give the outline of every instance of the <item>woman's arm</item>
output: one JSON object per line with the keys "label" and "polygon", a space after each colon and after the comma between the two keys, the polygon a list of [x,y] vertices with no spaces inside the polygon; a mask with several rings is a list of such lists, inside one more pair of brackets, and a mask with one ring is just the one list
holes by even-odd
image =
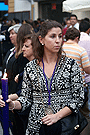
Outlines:
{"label": "woman's arm", "polygon": [[55,114],[47,115],[44,117],[42,119],[43,124],[51,125],[55,123],[59,120],[71,114],[73,112],[67,107],[65,107],[59,111]]}
{"label": "woman's arm", "polygon": [[[31,80],[29,76],[31,69],[30,71],[30,67],[29,62],[24,69],[23,79],[22,83],[22,87],[21,91],[20,96],[17,100],[21,103],[22,108],[22,112],[23,111],[28,108],[28,107],[32,105],[32,95],[31,97],[32,93],[32,89],[33,91],[32,84]],[[29,72],[28,70],[29,68]]]}
{"label": "woman's arm", "polygon": [[17,99],[18,99],[18,95],[16,94],[11,94],[7,97],[13,101]]}
{"label": "woman's arm", "polygon": [[[21,108],[21,103],[18,101],[13,101],[10,99],[6,100],[7,103],[9,103],[9,110],[15,110],[13,109],[21,110],[22,106]],[[3,98],[1,94],[0,96],[0,107],[4,107],[5,105],[5,101],[4,103]]]}
{"label": "woman's arm", "polygon": [[11,111],[15,110],[13,109],[20,110],[22,109],[21,104],[19,101],[13,101],[10,99],[9,99],[5,102],[9,103],[9,110],[13,110]]}

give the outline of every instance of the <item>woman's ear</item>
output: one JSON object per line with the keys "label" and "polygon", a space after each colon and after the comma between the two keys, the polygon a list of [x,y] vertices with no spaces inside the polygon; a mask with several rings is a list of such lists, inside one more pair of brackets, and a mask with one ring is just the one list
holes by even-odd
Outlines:
{"label": "woman's ear", "polygon": [[44,45],[43,40],[43,39],[40,35],[38,38],[40,43],[43,45]]}

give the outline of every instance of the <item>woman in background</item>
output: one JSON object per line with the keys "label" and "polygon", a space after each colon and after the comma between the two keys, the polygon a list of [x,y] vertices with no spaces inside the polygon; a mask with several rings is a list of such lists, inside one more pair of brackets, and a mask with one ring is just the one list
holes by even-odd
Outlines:
{"label": "woman in background", "polygon": [[[21,91],[21,87],[23,75],[24,68],[27,62],[28,64],[29,60],[25,57],[23,57],[23,53],[22,50],[23,44],[22,39],[23,39],[25,35],[30,34],[34,33],[33,32],[33,29],[31,25],[29,24],[23,24],[23,25],[19,27],[20,28],[16,27],[16,26],[20,26],[18,25],[16,25],[9,28],[11,29],[7,30],[10,32],[10,38],[13,44],[15,44],[14,50],[15,48],[15,50],[13,54],[8,60],[8,64],[6,66],[7,68],[6,69],[7,75],[8,73],[9,85],[8,83],[9,89],[9,95],[8,97],[13,100],[16,100],[19,96]],[[16,121],[16,117],[17,119],[16,115],[14,115],[10,110],[9,114],[10,112],[10,119],[13,125],[13,135],[17,135],[18,134],[20,128],[19,128],[17,127],[18,123]],[[18,75],[19,81],[17,82],[14,80],[16,76],[17,75]],[[5,63],[7,59],[6,60],[7,56],[6,55],[4,62]],[[14,31],[14,30],[18,32],[17,33],[17,35]],[[1,95],[0,98],[1,99],[3,99]],[[22,135],[23,134],[23,130],[21,130],[20,131],[22,131]],[[20,120],[19,117],[18,120]],[[18,31],[17,31],[17,29],[18,28]],[[18,128],[18,130],[16,129]]]}

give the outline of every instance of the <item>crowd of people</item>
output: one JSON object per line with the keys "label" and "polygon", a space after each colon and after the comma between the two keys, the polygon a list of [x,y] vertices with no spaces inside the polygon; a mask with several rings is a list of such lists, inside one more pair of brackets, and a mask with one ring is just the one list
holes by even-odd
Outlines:
{"label": "crowd of people", "polygon": [[[9,104],[10,115],[10,119],[12,123],[13,127],[12,134],[15,135],[43,135],[48,133],[48,135],[60,134],[62,135],[62,126],[61,128],[57,126],[55,129],[51,126],[59,121],[69,115],[76,113],[79,111],[87,118],[88,124],[85,128],[80,135],[90,135],[90,46],[89,48],[90,40],[90,35],[89,37],[90,29],[90,23],[88,18],[84,18],[79,23],[77,16],[72,13],[70,17],[66,19],[66,25],[62,27],[62,26],[59,22],[52,20],[41,20],[39,17],[36,21],[28,20],[24,20],[21,24],[19,20],[14,18],[8,26],[7,31],[10,35],[9,34],[10,41],[14,48],[10,48],[6,54],[3,61],[2,67],[3,75],[6,71],[9,82],[8,83],[9,92],[8,93],[8,98],[6,102]],[[0,97],[0,107],[4,107],[6,105],[1,94]],[[88,87],[88,92],[87,89],[87,85]]]}

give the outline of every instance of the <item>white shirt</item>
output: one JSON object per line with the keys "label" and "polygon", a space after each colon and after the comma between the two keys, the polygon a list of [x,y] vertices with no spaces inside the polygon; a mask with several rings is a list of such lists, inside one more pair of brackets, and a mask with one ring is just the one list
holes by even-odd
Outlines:
{"label": "white shirt", "polygon": [[[73,27],[74,27],[79,30],[79,23],[77,22]],[[68,28],[72,28],[72,25],[71,26]]]}

